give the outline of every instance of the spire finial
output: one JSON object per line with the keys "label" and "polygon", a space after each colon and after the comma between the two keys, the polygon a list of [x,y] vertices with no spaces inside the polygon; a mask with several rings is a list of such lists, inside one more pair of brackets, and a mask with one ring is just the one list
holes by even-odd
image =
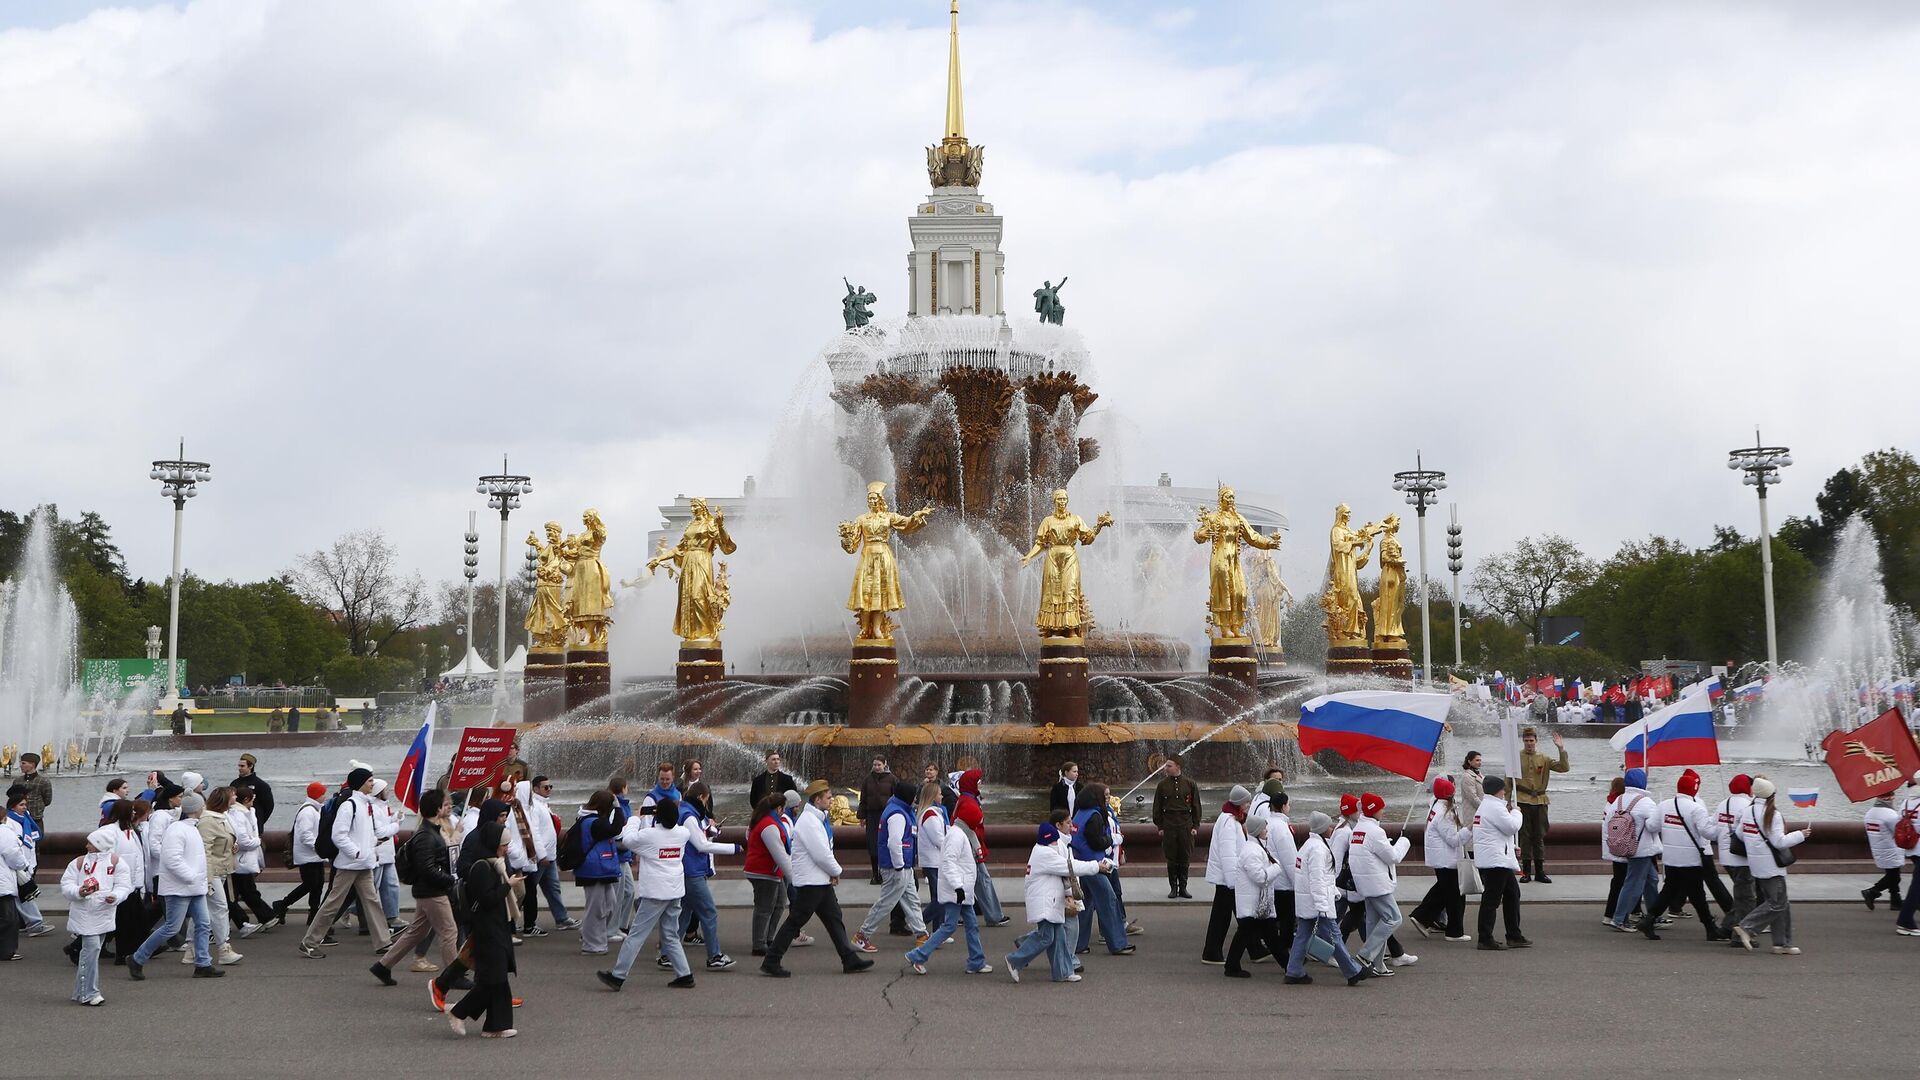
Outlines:
{"label": "spire finial", "polygon": [[952,0],[950,7],[950,49],[945,129],[943,141],[949,145],[966,143],[965,133],[958,34],[959,0]]}

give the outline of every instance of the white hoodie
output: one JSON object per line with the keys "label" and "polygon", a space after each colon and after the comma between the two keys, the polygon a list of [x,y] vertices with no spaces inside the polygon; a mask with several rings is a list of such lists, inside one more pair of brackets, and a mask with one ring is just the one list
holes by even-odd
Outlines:
{"label": "white hoodie", "polygon": [[264,857],[254,809],[236,803],[225,813],[234,834],[236,857],[235,873],[242,875],[258,875],[264,868]]}
{"label": "white hoodie", "polygon": [[315,848],[318,838],[321,810],[321,802],[308,797],[295,812],[291,833],[293,860],[296,866],[322,862]]}
{"label": "white hoodie", "polygon": [[1335,918],[1337,900],[1333,859],[1326,839],[1311,833],[1300,846],[1295,868],[1295,913],[1298,918]]}
{"label": "white hoodie", "polygon": [[1349,858],[1356,890],[1363,897],[1390,896],[1394,891],[1397,874],[1396,867],[1410,849],[1410,842],[1405,836],[1389,843],[1379,821],[1363,815],[1356,821],[1349,844],[1350,850]]}
{"label": "white hoodie", "polygon": [[1078,878],[1099,873],[1099,862],[1073,859],[1069,841],[1063,836],[1052,844],[1035,844],[1029,855],[1025,880],[1025,905],[1027,922],[1036,924],[1043,923],[1064,924],[1066,918],[1064,904],[1068,889],[1068,874]]}
{"label": "white hoodie", "polygon": [[1748,867],[1748,859],[1743,855],[1733,853],[1731,846],[1732,840],[1736,834],[1738,824],[1751,802],[1750,796],[1743,794],[1732,794],[1718,805],[1715,812],[1715,822],[1718,829],[1718,847],[1721,864],[1728,867]]}
{"label": "white hoodie", "polygon": [[1866,811],[1863,818],[1863,824],[1876,867],[1883,870],[1901,868],[1906,860],[1906,853],[1895,845],[1893,835],[1900,816],[1891,806],[1875,805]]}
{"label": "white hoodie", "polygon": [[1274,917],[1274,894],[1281,869],[1263,843],[1248,842],[1242,845],[1236,872],[1235,897],[1236,915],[1241,919]]}
{"label": "white hoodie", "polygon": [[1697,867],[1702,865],[1702,844],[1710,851],[1719,834],[1711,813],[1695,798],[1683,795],[1678,795],[1659,804],[1657,812],[1661,824],[1660,837],[1665,865],[1672,867]]}
{"label": "white hoodie", "polygon": [[920,869],[937,871],[941,860],[947,827],[945,814],[939,806],[931,806],[921,813],[916,836],[916,863]]}
{"label": "white hoodie", "polygon": [[1264,841],[1265,847],[1273,857],[1279,869],[1277,875],[1271,884],[1274,891],[1293,891],[1298,852],[1290,820],[1285,813],[1272,810],[1269,805],[1267,816],[1269,826]]}
{"label": "white hoodie", "polygon": [[[61,882],[61,892],[69,900],[68,932],[79,935],[106,935],[116,931],[116,906],[130,895],[135,886],[132,865],[112,852],[90,851],[71,862],[64,871]],[[84,897],[80,893],[81,885],[90,878],[96,882],[98,890]]]}
{"label": "white hoodie", "polygon": [[1456,821],[1449,801],[1436,798],[1431,803],[1423,840],[1424,864],[1433,869],[1457,869],[1462,851],[1472,838],[1470,832]]}
{"label": "white hoodie", "polygon": [[[800,817],[791,828],[792,849],[790,855],[793,871],[789,882],[795,887],[828,885],[842,874],[842,868],[834,857],[825,812],[808,803],[802,809]],[[947,875],[943,872],[941,876],[943,883]],[[966,884],[973,883],[970,876]]]}
{"label": "white hoodie", "polygon": [[372,870],[376,864],[376,835],[371,798],[363,792],[354,792],[335,812],[331,833],[331,838],[338,851],[333,861],[335,868],[345,870]]}
{"label": "white hoodie", "polygon": [[1747,856],[1751,874],[1757,880],[1785,877],[1787,870],[1778,866],[1771,848],[1790,848],[1804,842],[1809,834],[1805,829],[1789,833],[1784,830],[1784,816],[1776,811],[1769,828],[1766,821],[1766,802],[1758,800],[1750,802],[1740,822],[1741,835],[1747,849]]}
{"label": "white hoodie", "polygon": [[20,838],[20,833],[15,829],[0,826],[0,896],[18,896],[17,872],[26,870],[31,866],[25,845]]}
{"label": "white hoodie", "polygon": [[1205,880],[1210,884],[1231,888],[1235,887],[1240,850],[1246,839],[1244,828],[1232,813],[1223,810],[1216,819],[1209,840]]}
{"label": "white hoodie", "polygon": [[975,882],[975,868],[977,864],[977,842],[969,827],[957,819],[946,831],[942,849],[942,860],[938,872],[936,901],[945,904],[958,903],[957,891],[973,889]]}
{"label": "white hoodie", "polygon": [[158,876],[158,896],[206,896],[208,888],[207,860],[204,841],[194,819],[182,819],[172,823],[162,839]]}
{"label": "white hoodie", "polygon": [[1520,829],[1522,818],[1517,809],[1509,809],[1500,795],[1485,795],[1474,816],[1473,833],[1473,857],[1477,869],[1505,868],[1517,871],[1519,867],[1515,851],[1515,839]]}

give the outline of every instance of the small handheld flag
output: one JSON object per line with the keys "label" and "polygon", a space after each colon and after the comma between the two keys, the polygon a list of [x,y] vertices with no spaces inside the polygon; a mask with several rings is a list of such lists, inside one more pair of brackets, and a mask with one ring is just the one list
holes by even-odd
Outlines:
{"label": "small handheld flag", "polygon": [[1789,797],[1794,806],[1800,808],[1809,808],[1816,806],[1819,796],[1819,788],[1801,788],[1795,787],[1788,790]]}
{"label": "small handheld flag", "polygon": [[399,801],[408,811],[417,813],[426,777],[437,708],[437,700],[429,703],[424,721],[401,763],[393,787]]}

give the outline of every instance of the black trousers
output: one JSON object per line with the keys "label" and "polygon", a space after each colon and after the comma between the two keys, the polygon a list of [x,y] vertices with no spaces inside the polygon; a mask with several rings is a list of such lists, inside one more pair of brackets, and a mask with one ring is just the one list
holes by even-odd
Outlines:
{"label": "black trousers", "polygon": [[1506,939],[1511,940],[1523,937],[1520,926],[1520,892],[1515,871],[1505,867],[1479,869],[1483,890],[1483,896],[1478,917],[1478,940],[1482,943],[1494,943],[1493,931],[1497,915],[1504,917]]}
{"label": "black trousers", "polygon": [[1719,874],[1718,870],[1712,861],[1712,856],[1703,856],[1703,880],[1708,891],[1723,913],[1730,912],[1734,905],[1733,898]]}
{"label": "black trousers", "polygon": [[[1235,917],[1235,902],[1233,888],[1216,884],[1201,958],[1207,962],[1220,962],[1224,960],[1224,951]],[[1257,951],[1253,954],[1257,957],[1265,954]]]}
{"label": "black trousers", "polygon": [[1603,912],[1610,920],[1617,902],[1625,880],[1627,865],[1624,861],[1610,862],[1611,868],[1611,876],[1606,905]]}
{"label": "black trousers", "polygon": [[[17,954],[22,923],[15,895],[0,896],[0,962],[9,960]],[[0,867],[0,872],[12,873],[12,868]]]}
{"label": "black trousers", "polygon": [[115,951],[119,958],[130,957],[146,939],[152,928],[148,921],[143,890],[137,889],[117,905],[115,911]]}
{"label": "black trousers", "polygon": [[301,898],[306,898],[308,907],[306,923],[311,924],[325,895],[325,878],[326,864],[322,862],[312,862],[297,866],[301,881],[300,885],[280,901],[278,906],[281,911],[290,911]]}
{"label": "black trousers", "polygon": [[258,888],[256,875],[235,873],[229,877],[235,901],[230,907],[230,919],[237,925],[247,921],[245,916],[249,911],[253,916],[252,921],[263,925],[273,918],[272,908],[264,899]]}
{"label": "black trousers", "polygon": [[875,883],[881,882],[879,856],[879,831],[880,819],[867,819],[864,823],[866,844],[870,859],[870,882]]}
{"label": "black trousers", "polygon": [[769,943],[763,965],[770,967],[777,965],[810,918],[817,917],[844,965],[860,957],[848,938],[836,892],[832,885],[794,886],[790,892],[789,912],[786,920]]}
{"label": "black trousers", "polygon": [[1895,901],[1901,898],[1901,867],[1895,867],[1884,871],[1882,875],[1866,892],[1875,896],[1885,893],[1889,894]]}
{"label": "black trousers", "polygon": [[1450,937],[1464,936],[1465,898],[1459,887],[1459,868],[1434,868],[1435,882],[1409,917],[1427,926],[1440,925],[1439,920],[1444,919],[1445,936]]}
{"label": "black trousers", "polygon": [[1703,867],[1697,866],[1677,866],[1667,865],[1667,876],[1652,908],[1645,917],[1650,920],[1656,920],[1670,910],[1677,910],[1690,902],[1710,938],[1719,936],[1714,920],[1708,909]]}
{"label": "black trousers", "polygon": [[1240,918],[1225,961],[1226,972],[1231,973],[1243,970],[1240,959],[1247,955],[1271,955],[1277,958],[1287,956],[1290,949],[1290,942],[1283,942],[1280,938],[1277,919],[1273,917],[1260,918]]}
{"label": "black trousers", "polygon": [[449,1009],[450,1014],[462,1019],[476,1019],[485,1016],[484,1031],[503,1031],[513,1027],[512,993],[509,982],[504,981],[496,983],[477,984]]}

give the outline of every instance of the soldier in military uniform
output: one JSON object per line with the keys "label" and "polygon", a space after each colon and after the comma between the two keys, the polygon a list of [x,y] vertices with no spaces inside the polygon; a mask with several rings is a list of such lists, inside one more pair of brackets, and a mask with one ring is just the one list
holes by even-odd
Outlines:
{"label": "soldier in military uniform", "polygon": [[1169,898],[1192,898],[1187,886],[1188,873],[1202,810],[1197,785],[1183,776],[1183,764],[1178,755],[1171,755],[1166,764],[1167,777],[1156,786],[1152,810],[1152,821],[1160,832],[1170,888]]}
{"label": "soldier in military uniform", "polygon": [[1567,773],[1571,766],[1562,736],[1557,731],[1551,736],[1559,752],[1557,760],[1537,752],[1538,736],[1535,728],[1527,727],[1522,732],[1521,769],[1516,781],[1516,800],[1522,819],[1517,856],[1521,863],[1520,882],[1538,881],[1551,884],[1544,867],[1545,842],[1548,825],[1548,780],[1550,772]]}

